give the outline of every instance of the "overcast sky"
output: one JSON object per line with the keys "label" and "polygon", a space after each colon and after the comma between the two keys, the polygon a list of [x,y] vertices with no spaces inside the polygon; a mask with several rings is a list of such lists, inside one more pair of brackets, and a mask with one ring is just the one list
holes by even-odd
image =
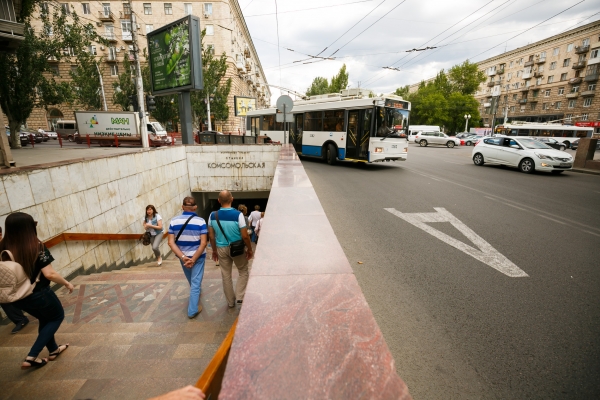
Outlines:
{"label": "overcast sky", "polygon": [[[478,61],[600,19],[600,9],[596,0],[471,0],[462,2],[443,0],[277,0],[280,43],[277,47],[276,0],[239,0],[269,84],[280,86],[304,93],[315,76],[332,77],[345,62],[348,68],[350,87],[369,88],[378,93],[390,93],[398,87],[432,77],[442,68],[447,69],[467,59]],[[307,55],[331,56],[335,51],[335,60],[293,62],[308,59]],[[404,51],[437,45],[438,49],[408,53]],[[279,89],[271,88],[273,103],[280,94]],[[400,68],[400,72],[383,68],[389,66]],[[526,32],[522,32],[546,20],[548,21]]]}

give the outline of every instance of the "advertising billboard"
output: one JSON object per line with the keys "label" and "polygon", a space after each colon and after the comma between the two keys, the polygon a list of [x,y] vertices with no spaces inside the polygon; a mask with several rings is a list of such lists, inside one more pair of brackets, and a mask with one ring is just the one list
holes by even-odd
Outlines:
{"label": "advertising billboard", "polygon": [[246,116],[248,111],[256,110],[256,98],[238,96],[234,96],[235,112],[235,116]]}
{"label": "advertising billboard", "polygon": [[198,18],[190,15],[147,34],[150,71],[153,95],[162,95],[186,91],[203,90],[200,36],[200,23]]}
{"label": "advertising billboard", "polygon": [[87,112],[75,111],[78,132],[81,136],[100,137],[106,137],[111,139],[115,136],[122,138],[137,138],[139,135],[138,130],[137,113],[133,112],[103,112],[97,111]]}

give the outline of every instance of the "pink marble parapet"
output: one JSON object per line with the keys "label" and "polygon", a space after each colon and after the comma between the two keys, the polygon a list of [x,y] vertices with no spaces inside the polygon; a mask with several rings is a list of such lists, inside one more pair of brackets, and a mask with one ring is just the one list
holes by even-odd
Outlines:
{"label": "pink marble parapet", "polygon": [[284,144],[281,151],[259,244],[225,373],[219,399],[411,399],[407,387],[396,373],[394,361],[357,281],[309,180],[292,146]]}

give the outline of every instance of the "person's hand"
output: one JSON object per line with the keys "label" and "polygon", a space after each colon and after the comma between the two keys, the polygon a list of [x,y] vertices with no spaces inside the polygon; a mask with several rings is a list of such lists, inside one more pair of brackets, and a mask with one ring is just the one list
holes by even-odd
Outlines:
{"label": "person's hand", "polygon": [[246,255],[247,260],[248,260],[252,259],[253,255],[253,253],[252,249],[247,248]]}
{"label": "person's hand", "polygon": [[148,400],[190,400],[205,399],[204,393],[199,389],[193,386],[189,385],[185,387],[165,394],[154,398]]}
{"label": "person's hand", "polygon": [[192,268],[194,264],[193,259],[189,257],[185,256],[183,256],[182,259],[183,263],[186,268]]}
{"label": "person's hand", "polygon": [[144,221],[143,226],[146,230],[148,224],[145,222]]}
{"label": "person's hand", "polygon": [[68,283],[64,286],[68,289],[69,293],[69,294],[73,294],[72,293],[74,289],[74,287],[70,282],[66,282]]}
{"label": "person's hand", "polygon": [[219,261],[218,254],[216,250],[213,250],[212,253],[212,259],[213,261],[217,262]]}

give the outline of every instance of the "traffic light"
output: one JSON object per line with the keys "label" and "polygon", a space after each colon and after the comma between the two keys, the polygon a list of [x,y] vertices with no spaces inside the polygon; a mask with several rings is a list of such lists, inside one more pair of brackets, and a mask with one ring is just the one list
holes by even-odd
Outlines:
{"label": "traffic light", "polygon": [[129,104],[133,107],[133,111],[138,111],[139,109],[139,107],[137,95],[130,95],[129,98]]}
{"label": "traffic light", "polygon": [[155,97],[150,95],[146,95],[146,111],[150,111],[149,112],[156,110],[156,106]]}

